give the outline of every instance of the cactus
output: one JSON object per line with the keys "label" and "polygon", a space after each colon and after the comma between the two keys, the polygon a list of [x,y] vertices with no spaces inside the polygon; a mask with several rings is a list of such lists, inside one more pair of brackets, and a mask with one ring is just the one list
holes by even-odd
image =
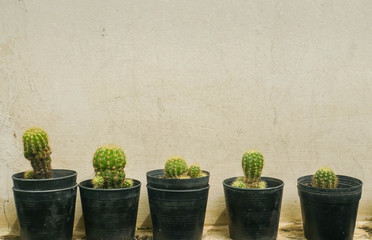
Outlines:
{"label": "cactus", "polygon": [[338,180],[337,176],[336,175],[333,171],[333,170],[327,167],[323,167],[316,171],[316,172],[312,177],[312,186],[322,188],[337,188]]}
{"label": "cactus", "polygon": [[128,188],[129,188],[133,186],[133,180],[131,179],[125,179],[123,183],[123,186],[121,187]]}
{"label": "cactus", "polygon": [[195,178],[200,177],[202,172],[201,173],[201,169],[200,166],[196,164],[192,164],[192,166],[191,164],[188,170],[188,174],[191,178]]}
{"label": "cactus", "polygon": [[248,151],[243,155],[242,160],[242,166],[243,170],[246,180],[246,182],[250,183],[251,182],[256,182],[260,179],[263,167],[264,161],[263,155],[260,152],[256,151]]}
{"label": "cactus", "polygon": [[239,177],[235,179],[234,182],[233,181],[231,185],[232,187],[241,188],[247,188],[247,187],[243,179],[244,178]]}
{"label": "cactus", "polygon": [[126,164],[126,157],[124,151],[120,147],[112,145],[102,146],[103,147],[98,148],[94,155],[93,160],[93,165],[95,172],[95,177],[92,182],[94,188],[103,188],[107,189],[118,188],[123,188],[129,185],[125,182],[125,173],[124,168]]}
{"label": "cactus", "polygon": [[94,189],[95,188],[104,188],[104,178],[102,177],[98,174],[96,174],[96,175],[93,179],[92,181]]}
{"label": "cactus", "polygon": [[27,170],[29,171],[25,171],[24,174],[24,179],[34,179],[34,172],[31,170]]}
{"label": "cactus", "polygon": [[[46,132],[39,128],[31,128],[26,131],[23,136],[24,152],[24,157],[30,161],[33,168],[33,176],[35,179],[52,178],[51,157],[50,159],[51,152]],[[27,177],[31,177],[29,174]]]}
{"label": "cactus", "polygon": [[242,166],[244,174],[244,177],[238,177],[231,185],[231,186],[239,188],[266,188],[267,186],[266,182],[264,181],[260,181],[261,176],[263,167],[264,161],[263,155],[260,152],[256,151],[248,151],[243,155],[242,160]]}
{"label": "cactus", "polygon": [[166,179],[167,178],[181,178],[182,175],[188,171],[186,170],[188,170],[186,161],[183,158],[176,156],[168,159],[166,162],[164,171]]}

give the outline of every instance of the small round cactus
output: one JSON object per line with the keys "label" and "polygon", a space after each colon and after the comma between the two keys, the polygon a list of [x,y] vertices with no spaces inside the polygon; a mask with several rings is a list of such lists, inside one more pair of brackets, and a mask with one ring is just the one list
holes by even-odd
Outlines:
{"label": "small round cactus", "polygon": [[125,179],[123,183],[123,186],[121,187],[128,188],[129,188],[133,186],[133,180],[131,179]]}
{"label": "small round cactus", "polygon": [[258,182],[261,176],[264,163],[264,159],[262,154],[260,152],[256,151],[248,151],[243,155],[242,160],[242,166],[245,177],[246,178],[246,182]]}
{"label": "small round cactus", "polygon": [[247,188],[247,187],[243,179],[244,178],[239,177],[237,178],[233,181],[231,185],[232,187],[241,188]]}
{"label": "small round cactus", "polygon": [[98,148],[94,155],[93,160],[93,165],[96,175],[93,181],[93,186],[96,188],[109,188],[107,189],[116,188],[120,188],[124,187],[125,175],[124,168],[126,164],[126,157],[124,151],[120,147],[112,145],[106,145]]}
{"label": "small round cactus", "polygon": [[336,175],[333,171],[333,170],[327,167],[323,167],[316,171],[312,178],[312,186],[322,188],[337,188],[338,180],[337,176]]}
{"label": "small round cactus", "polygon": [[183,174],[187,172],[187,170],[188,170],[186,161],[183,158],[176,156],[168,159],[166,162],[164,171],[166,179],[167,178],[180,178]]}
{"label": "small round cactus", "polygon": [[192,164],[191,166],[190,164],[188,171],[188,175],[192,178],[196,178],[201,176],[201,169],[199,165],[197,164]]}
{"label": "small round cactus", "polygon": [[25,171],[24,174],[24,178],[27,179],[34,179],[34,172],[31,170],[27,170],[29,171]]}
{"label": "small round cactus", "polygon": [[95,188],[103,188],[104,186],[104,178],[100,176],[97,173],[95,177],[94,177],[92,181],[94,189]]}
{"label": "small round cactus", "polygon": [[[51,152],[46,132],[39,128],[35,127],[36,128],[31,128],[26,131],[23,136],[24,154],[26,159],[30,160],[32,166],[34,170],[33,177],[37,179],[47,178],[51,178],[53,173],[51,166],[51,157],[50,159]],[[28,177],[32,177],[29,174]]]}

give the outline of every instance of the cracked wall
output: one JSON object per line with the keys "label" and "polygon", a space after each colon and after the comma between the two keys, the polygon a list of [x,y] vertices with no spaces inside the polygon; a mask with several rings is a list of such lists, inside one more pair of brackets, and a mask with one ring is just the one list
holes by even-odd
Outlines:
{"label": "cracked wall", "polygon": [[[2,210],[0,214],[0,228],[10,231],[17,228],[11,178],[13,173],[30,169],[30,164],[23,158],[21,136],[26,128],[37,125],[47,130],[51,142],[53,167],[75,169],[78,173],[78,181],[93,177],[91,159],[96,148],[102,144],[113,143],[123,146],[128,158],[127,175],[143,182],[137,226],[146,227],[150,225],[145,181],[145,172],[162,167],[167,157],[176,154],[184,156],[188,162],[197,162],[205,169],[211,172],[211,186],[206,220],[206,224],[226,224],[222,184],[223,179],[242,174],[240,159],[245,150],[254,148],[263,151],[266,161],[263,175],[284,179],[285,186],[281,221],[299,221],[300,215],[296,184],[297,177],[314,173],[319,166],[328,165],[338,173],[360,178],[364,183],[359,215],[360,220],[370,219],[372,214],[372,160],[372,124],[371,64],[372,60],[372,4],[368,1],[279,1],[275,2],[251,1],[158,1],[154,2],[92,1],[16,1],[6,0],[0,2],[0,196]],[[76,223],[80,226],[81,208],[78,200],[77,204]]]}

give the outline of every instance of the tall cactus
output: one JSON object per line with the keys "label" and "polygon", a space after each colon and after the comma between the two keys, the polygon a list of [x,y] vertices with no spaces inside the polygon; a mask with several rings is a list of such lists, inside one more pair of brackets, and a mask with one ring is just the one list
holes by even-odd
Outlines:
{"label": "tall cactus", "polygon": [[93,184],[94,188],[103,188],[107,189],[118,188],[129,187],[133,185],[133,181],[130,181],[130,185],[125,177],[125,173],[124,168],[126,164],[126,157],[124,151],[120,147],[112,145],[106,145],[98,148],[94,155],[93,160],[93,165],[95,172],[95,177],[93,180]]}
{"label": "tall cactus", "polygon": [[23,136],[24,152],[24,157],[30,161],[33,168],[33,174],[31,175],[28,174],[27,177],[33,176],[36,179],[51,178],[53,173],[51,166],[51,157],[50,159],[51,152],[46,132],[39,128],[35,127],[36,128],[31,128],[26,131]]}
{"label": "tall cactus", "polygon": [[254,151],[250,150],[243,154],[242,161],[242,168],[244,173],[244,177],[239,177],[234,180],[231,185],[232,187],[241,188],[266,188],[267,186],[266,182],[264,181],[260,181],[261,176],[264,163],[264,159],[262,153],[261,153],[257,151]]}
{"label": "tall cactus", "polygon": [[328,167],[321,167],[323,168],[318,169],[314,175],[312,177],[312,186],[322,188],[337,188],[338,181],[338,177],[336,175],[333,171],[333,170]]}
{"label": "tall cactus", "polygon": [[246,182],[250,183],[251,182],[258,182],[261,176],[264,163],[264,159],[262,154],[260,152],[256,151],[248,151],[243,155],[242,160],[242,166],[246,181]]}
{"label": "tall cactus", "polygon": [[183,174],[187,172],[187,170],[188,170],[186,161],[181,157],[177,156],[175,156],[168,159],[165,164],[165,170],[164,168],[165,177],[168,178],[180,178]]}

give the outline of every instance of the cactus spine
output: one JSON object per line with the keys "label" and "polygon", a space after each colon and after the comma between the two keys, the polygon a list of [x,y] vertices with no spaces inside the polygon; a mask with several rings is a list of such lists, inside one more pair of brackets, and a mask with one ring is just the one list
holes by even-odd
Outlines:
{"label": "cactus spine", "polygon": [[50,159],[51,152],[46,132],[39,128],[31,128],[26,131],[23,136],[24,152],[24,157],[30,161],[33,168],[33,174],[28,173],[27,176],[28,178],[32,177],[36,179],[50,178],[52,177],[51,158]]}
{"label": "cactus spine", "polygon": [[186,161],[181,157],[175,156],[168,159],[165,164],[165,170],[164,168],[165,177],[168,178],[181,178],[182,175],[187,172],[188,168],[187,169],[187,165]]}
{"label": "cactus spine", "polygon": [[337,176],[336,175],[333,171],[333,170],[327,167],[322,167],[313,175],[312,180],[312,186],[322,188],[337,188],[338,180]]}
{"label": "cactus spine", "polygon": [[126,157],[124,151],[120,147],[112,145],[106,145],[98,148],[94,155],[93,160],[93,165],[95,172],[95,177],[92,182],[94,188],[103,188],[108,189],[117,188],[130,187],[133,185],[133,181],[129,185],[125,178],[125,173],[124,168],[126,164]]}

